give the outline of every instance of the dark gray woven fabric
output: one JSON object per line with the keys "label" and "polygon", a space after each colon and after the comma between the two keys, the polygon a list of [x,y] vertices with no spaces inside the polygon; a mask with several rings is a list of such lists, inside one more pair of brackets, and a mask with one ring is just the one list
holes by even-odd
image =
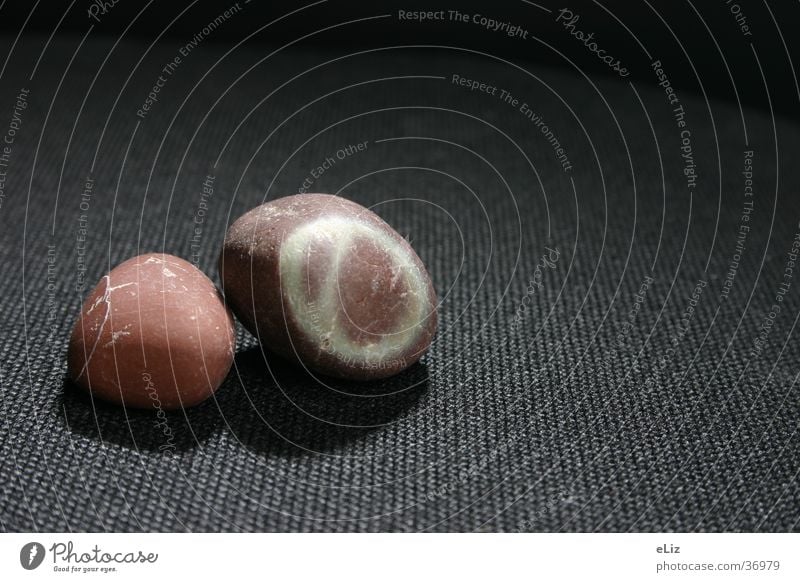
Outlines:
{"label": "dark gray woven fabric", "polygon": [[[346,52],[282,51],[259,65],[267,50],[246,46],[225,57],[225,47],[200,46],[168,78],[149,113],[137,116],[162,67],[178,53],[178,45],[147,46],[98,40],[56,37],[31,79],[44,39],[24,37],[2,78],[0,132],[4,131],[20,87],[31,89],[12,152],[0,217],[0,338],[0,525],[4,530],[223,531],[785,531],[798,529],[798,441],[800,349],[795,338],[800,278],[783,279],[790,249],[799,229],[800,129],[795,122],[681,93],[698,179],[689,190],[676,117],[662,90],[567,69],[518,66],[455,49],[395,49],[348,56]],[[85,215],[87,280],[91,286],[112,266],[140,252],[163,251],[192,258],[217,282],[216,260],[227,223],[264,200],[295,192],[328,156],[337,160],[308,190],[339,193],[374,209],[412,242],[429,269],[442,300],[440,333],[424,362],[390,380],[367,384],[321,383],[268,355],[241,328],[235,368],[212,402],[168,416],[171,436],[157,426],[155,412],[127,411],[93,401],[65,381],[65,342],[80,304],[77,238]],[[552,137],[513,104],[451,83],[453,73],[506,89],[543,119]],[[745,150],[753,150],[754,210],[743,222]],[[728,297],[721,297],[742,224],[750,226]],[[207,175],[215,177],[198,239],[194,231]],[[687,325],[683,323],[698,281],[706,282]],[[367,141],[366,151],[335,158],[341,147]],[[768,316],[784,281],[791,283],[773,319]],[[558,161],[552,138],[561,143],[571,170]],[[753,348],[766,319],[770,325],[762,350]],[[81,209],[87,176],[95,185]]]}

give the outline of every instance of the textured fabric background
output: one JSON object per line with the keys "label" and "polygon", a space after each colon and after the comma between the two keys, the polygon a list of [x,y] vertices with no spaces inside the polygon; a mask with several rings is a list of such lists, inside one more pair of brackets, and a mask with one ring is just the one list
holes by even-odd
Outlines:
{"label": "textured fabric background", "polygon": [[[136,116],[163,66],[179,54],[179,44],[146,45],[57,36],[37,64],[45,38],[23,37],[1,79],[0,132],[5,132],[20,87],[31,89],[12,149],[0,215],[0,348],[0,528],[13,530],[168,531],[785,531],[798,529],[798,441],[800,350],[796,338],[800,277],[784,279],[793,241],[799,232],[800,126],[794,121],[681,93],[698,178],[696,189],[688,189],[679,127],[663,90],[572,70],[517,65],[458,49],[392,49],[356,54],[286,49],[275,54],[247,45],[226,56],[224,47],[204,43],[169,76],[149,113]],[[265,199],[293,193],[328,156],[337,160],[309,189],[340,194],[372,208],[409,239],[428,267],[442,301],[440,333],[424,362],[387,382],[322,385],[262,351],[241,328],[235,368],[212,402],[167,416],[172,438],[156,425],[156,412],[128,411],[93,401],[65,381],[65,342],[80,305],[79,229],[86,228],[86,279],[90,287],[112,266],[140,252],[162,251],[192,258],[217,282],[216,259],[228,223]],[[503,88],[520,100],[516,105],[452,83],[453,73]],[[564,172],[545,133],[519,109],[523,101],[543,120],[567,154],[571,169]],[[753,150],[754,195],[750,220],[743,223],[745,150]],[[720,296],[743,224],[750,226],[728,299]],[[706,282],[688,325],[682,323],[698,280]],[[337,150],[366,140],[367,150],[338,160]],[[777,313],[769,316],[781,283],[791,283]],[[198,249],[192,241],[198,211],[205,211]],[[213,174],[213,194],[202,208],[202,185]],[[753,347],[767,320],[769,332],[761,352]],[[91,195],[81,200],[87,178],[94,180]]]}

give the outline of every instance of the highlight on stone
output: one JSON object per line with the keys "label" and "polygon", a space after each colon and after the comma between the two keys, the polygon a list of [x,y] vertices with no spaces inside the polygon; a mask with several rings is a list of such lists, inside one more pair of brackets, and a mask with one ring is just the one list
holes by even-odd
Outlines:
{"label": "highlight on stone", "polygon": [[101,399],[131,407],[173,409],[195,405],[210,397],[219,387],[232,365],[235,348],[235,330],[232,316],[212,281],[191,263],[168,254],[144,254],[125,261],[105,275],[86,299],[71,334],[68,351],[68,373],[74,382]]}
{"label": "highlight on stone", "polygon": [[234,222],[228,230],[220,260],[220,270],[226,300],[236,315],[267,349],[298,362],[315,372],[345,379],[366,380],[391,376],[414,364],[429,348],[437,327],[437,298],[430,278],[422,262],[408,242],[376,214],[352,201],[326,194],[299,194],[274,200],[249,211]]}

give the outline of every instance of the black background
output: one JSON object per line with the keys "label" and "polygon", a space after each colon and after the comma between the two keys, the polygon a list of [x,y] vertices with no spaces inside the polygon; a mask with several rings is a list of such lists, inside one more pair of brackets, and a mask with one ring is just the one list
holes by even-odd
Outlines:
{"label": "black background", "polygon": [[[784,115],[797,115],[796,77],[789,60],[797,55],[794,26],[800,21],[800,7],[794,2],[674,2],[666,1],[611,3],[577,0],[567,4],[538,3],[556,11],[566,7],[582,17],[578,29],[593,33],[610,55],[627,56],[631,64],[646,65],[634,36],[640,39],[664,63],[672,66],[672,84],[701,95],[736,101],[765,108],[769,107],[757,67],[753,69],[750,44],[744,41],[730,6],[739,6],[747,24],[765,57],[760,60],[774,109]],[[524,2],[484,2],[472,0],[451,4],[444,2],[409,3],[398,1],[369,4],[337,2],[252,2],[247,4],[248,18],[232,20],[213,35],[212,42],[235,43],[249,36],[266,23],[312,3],[313,9],[303,11],[301,18],[287,20],[263,34],[255,34],[250,41],[268,46],[279,46],[315,31],[329,29],[302,40],[301,46],[358,48],[404,44],[446,44],[486,51],[503,58],[568,67],[565,56],[584,71],[606,74],[605,66],[596,59],[563,43],[560,26]],[[95,34],[147,43],[163,33],[163,38],[188,39],[232,3],[202,0],[193,3],[151,4],[152,9],[142,10],[148,3],[118,1],[97,26]],[[358,34],[336,24],[375,14],[395,13],[399,10],[455,10],[522,24],[548,45],[520,50],[519,43],[500,34],[476,34],[476,28],[447,20],[408,27],[396,19],[359,30]],[[31,11],[28,3],[6,2],[0,28],[11,37],[20,32],[50,35],[59,23],[57,33],[84,34],[90,21],[86,14],[92,2],[79,2],[65,15],[69,2],[47,2],[47,8]],[[654,80],[645,66],[629,66],[634,79],[650,84]],[[631,32],[626,32],[617,19],[622,20]]]}

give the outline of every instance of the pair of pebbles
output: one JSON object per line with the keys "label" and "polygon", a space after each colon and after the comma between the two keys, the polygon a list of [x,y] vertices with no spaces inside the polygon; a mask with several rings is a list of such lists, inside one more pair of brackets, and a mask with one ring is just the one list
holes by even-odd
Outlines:
{"label": "pair of pebbles", "polygon": [[316,373],[352,380],[369,380],[391,376],[414,364],[429,347],[437,327],[437,299],[426,269],[408,242],[373,212],[341,197],[322,194],[302,194],[281,198],[258,207],[239,217],[227,232],[219,262],[224,298],[207,276],[189,262],[168,254],[146,254],[129,259],[110,271],[88,295],[71,335],[68,352],[68,374],[77,384],[102,399],[132,407],[151,407],[156,399],[165,410],[196,405],[212,395],[230,370],[236,349],[233,313],[266,349],[294,361]]}

